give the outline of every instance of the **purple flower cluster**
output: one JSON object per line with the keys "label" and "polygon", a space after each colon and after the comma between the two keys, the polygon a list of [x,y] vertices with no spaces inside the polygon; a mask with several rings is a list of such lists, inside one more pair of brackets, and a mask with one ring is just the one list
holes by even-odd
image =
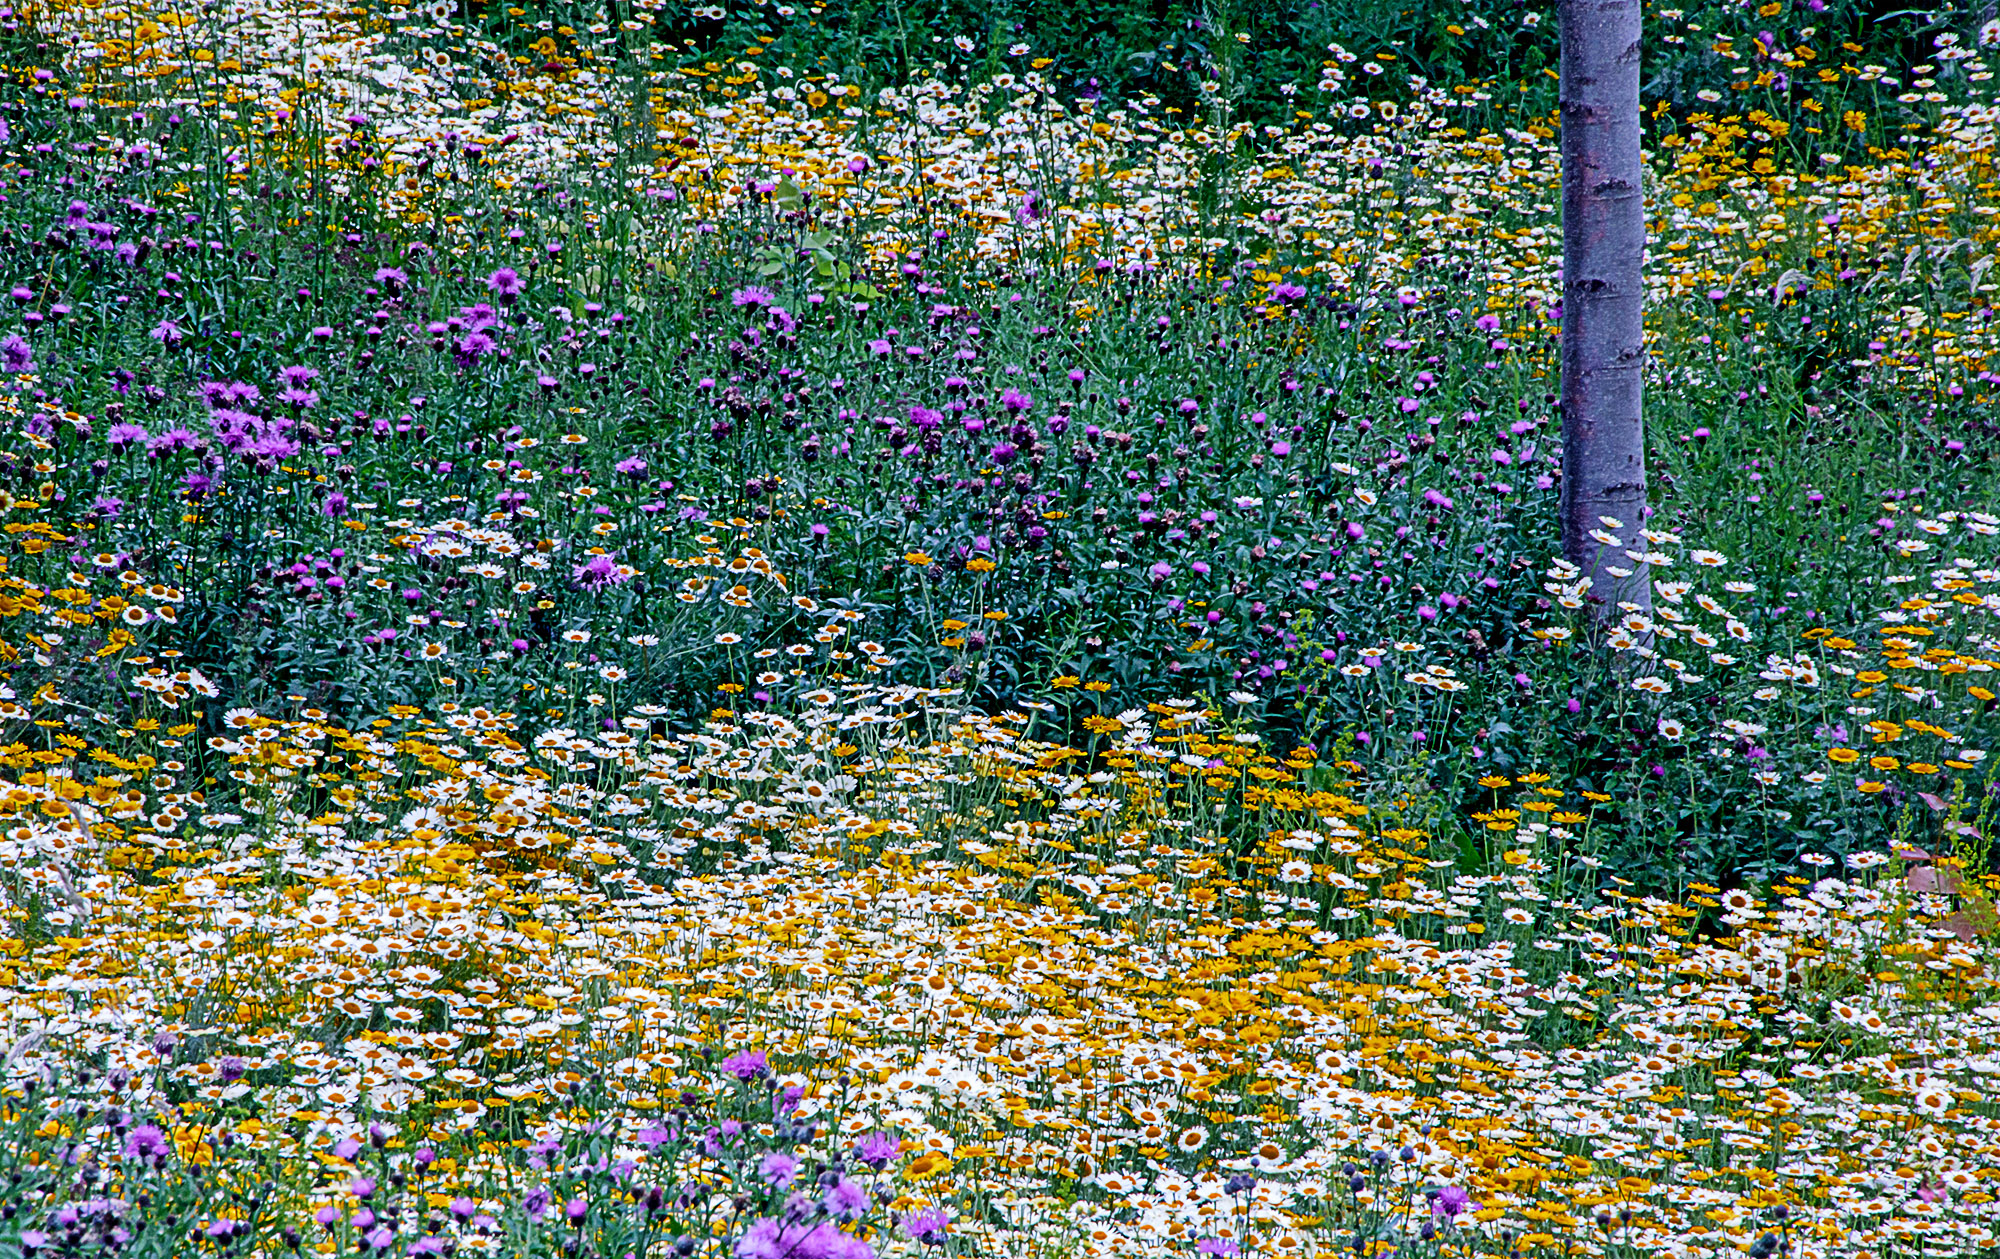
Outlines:
{"label": "purple flower cluster", "polygon": [[[489,358],[502,359],[509,357],[509,352],[501,346],[499,338],[509,332],[498,311],[485,302],[459,308],[457,315],[441,321],[431,321],[424,329],[435,349],[451,348],[460,368],[470,368]],[[503,301],[508,299],[503,292]]]}
{"label": "purple flower cluster", "polygon": [[720,1065],[721,1070],[746,1083],[769,1076],[770,1068],[766,1054],[762,1051],[745,1050],[725,1059]]}
{"label": "purple flower cluster", "polygon": [[[271,413],[263,408],[263,392],[253,384],[234,381],[206,381],[197,390],[208,411],[208,423],[217,445],[224,451],[255,463],[264,470],[299,453],[302,445],[292,431],[297,427],[294,417]],[[286,392],[296,396],[302,392],[289,384]],[[312,369],[288,368],[286,373],[298,373]],[[301,408],[293,402],[294,413]]]}
{"label": "purple flower cluster", "polygon": [[867,1242],[841,1231],[830,1222],[805,1220],[790,1221],[775,1217],[765,1217],[754,1222],[735,1242],[733,1253],[738,1259],[874,1259],[875,1252]]}

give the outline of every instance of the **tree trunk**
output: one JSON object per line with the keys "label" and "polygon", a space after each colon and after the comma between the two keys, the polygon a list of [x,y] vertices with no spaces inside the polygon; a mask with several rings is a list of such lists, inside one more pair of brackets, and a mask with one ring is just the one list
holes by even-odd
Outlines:
{"label": "tree trunk", "polygon": [[1650,612],[1650,570],[1625,554],[1649,549],[1639,536],[1647,498],[1641,404],[1644,354],[1642,266],[1646,227],[1642,191],[1639,93],[1641,0],[1560,0],[1560,97],[1563,244],[1561,409],[1564,445],[1561,498],[1564,555],[1592,579],[1590,598],[1599,622],[1618,620],[1633,606]]}

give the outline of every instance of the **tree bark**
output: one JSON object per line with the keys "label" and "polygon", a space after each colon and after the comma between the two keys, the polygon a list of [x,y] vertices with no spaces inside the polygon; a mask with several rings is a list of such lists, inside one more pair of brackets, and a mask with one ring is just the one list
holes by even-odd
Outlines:
{"label": "tree bark", "polygon": [[1564,555],[1591,578],[1590,600],[1600,623],[1621,619],[1631,605],[1650,613],[1650,569],[1625,554],[1648,550],[1641,537],[1647,495],[1642,410],[1644,212],[1640,147],[1641,0],[1560,0],[1560,98],[1563,242],[1561,411],[1564,443],[1561,503]]}

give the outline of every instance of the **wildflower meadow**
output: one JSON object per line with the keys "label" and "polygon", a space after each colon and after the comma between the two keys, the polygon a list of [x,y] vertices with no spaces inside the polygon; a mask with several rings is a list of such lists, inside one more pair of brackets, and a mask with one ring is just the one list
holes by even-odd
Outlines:
{"label": "wildflower meadow", "polygon": [[1696,0],[1643,14],[1645,512],[1594,532],[1652,600],[1609,609],[1562,547],[1562,202],[1554,8],[1541,0],[1115,0],[1099,7],[1023,1],[15,0],[0,31],[0,1259],[1037,1256],[1991,1256],[2000,1253],[2000,385],[1999,19],[1961,0],[1918,10],[1844,0]]}

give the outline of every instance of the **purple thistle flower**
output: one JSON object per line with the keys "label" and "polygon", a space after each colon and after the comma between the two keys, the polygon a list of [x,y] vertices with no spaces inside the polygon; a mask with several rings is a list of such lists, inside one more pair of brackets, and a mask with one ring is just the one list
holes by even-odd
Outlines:
{"label": "purple thistle flower", "polygon": [[484,355],[497,351],[497,344],[492,337],[483,331],[474,331],[459,339],[456,344],[457,355],[462,366],[469,366],[475,363]]}
{"label": "purple thistle flower", "polygon": [[732,291],[732,305],[739,308],[747,306],[767,307],[775,301],[775,295],[768,287],[754,285]]}
{"label": "purple thistle flower", "polygon": [[1451,1219],[1468,1210],[1477,1210],[1480,1204],[1471,1199],[1469,1193],[1465,1188],[1453,1184],[1442,1188],[1432,1202],[1432,1213]]}
{"label": "purple thistle flower", "polygon": [[908,1237],[922,1244],[931,1245],[940,1245],[949,1231],[950,1219],[941,1208],[932,1207],[906,1216],[902,1222],[902,1229]]}
{"label": "purple thistle flower", "polygon": [[0,363],[4,363],[5,370],[14,373],[32,372],[35,368],[33,348],[27,340],[18,334],[12,334],[0,343]]}
{"label": "purple thistle flower", "polygon": [[211,410],[222,410],[257,404],[262,400],[261,390],[249,383],[230,381],[204,381],[198,386],[197,393]]}
{"label": "purple thistle flower", "polygon": [[163,1156],[170,1150],[163,1131],[157,1125],[147,1124],[136,1128],[127,1135],[121,1151],[125,1157],[142,1157]]}
{"label": "purple thistle flower", "polygon": [[173,320],[165,319],[148,334],[151,338],[168,347],[176,346],[185,338],[185,334]]}
{"label": "purple thistle flower", "polygon": [[802,1249],[808,1230],[795,1226],[789,1229],[778,1219],[766,1217],[755,1221],[736,1242],[733,1252],[738,1259],[786,1259]]}
{"label": "purple thistle flower", "polygon": [[774,1152],[765,1156],[759,1166],[759,1175],[774,1188],[782,1190],[790,1187],[797,1175],[798,1163],[797,1159],[782,1153]]}
{"label": "purple thistle flower", "polygon": [[184,427],[178,426],[148,440],[148,453],[155,456],[178,451],[195,451],[201,449],[205,444],[204,440],[192,431]]}
{"label": "purple thistle flower", "polygon": [[722,1070],[737,1077],[741,1081],[748,1082],[768,1074],[770,1069],[766,1055],[763,1051],[746,1051],[738,1053],[724,1060],[720,1065]]}
{"label": "purple thistle flower", "polygon": [[786,1222],[780,1219],[766,1218],[755,1222],[736,1243],[735,1254],[739,1259],[874,1259],[874,1250],[867,1242],[839,1231],[829,1223]]}
{"label": "purple thistle flower", "polygon": [[512,267],[501,267],[486,278],[486,286],[504,301],[510,300],[524,291],[525,284],[521,277]]}
{"label": "purple thistle flower", "polygon": [[882,1171],[902,1150],[902,1142],[888,1133],[866,1133],[854,1146],[854,1160],[866,1163],[878,1171]]}
{"label": "purple thistle flower", "polygon": [[588,590],[599,590],[628,581],[631,575],[629,570],[621,569],[609,555],[597,555],[574,567],[572,571],[573,580]]}
{"label": "purple thistle flower", "polygon": [[829,1214],[837,1218],[851,1221],[857,1220],[869,1210],[872,1200],[868,1191],[851,1179],[841,1175],[826,1192],[824,1204]]}
{"label": "purple thistle flower", "polygon": [[279,460],[287,459],[298,453],[301,448],[299,442],[276,432],[268,432],[245,447],[246,452],[258,457]]}
{"label": "purple thistle flower", "polygon": [[131,447],[146,441],[149,435],[142,426],[127,422],[122,422],[113,426],[107,431],[106,438],[107,444],[116,452],[122,453]]}

